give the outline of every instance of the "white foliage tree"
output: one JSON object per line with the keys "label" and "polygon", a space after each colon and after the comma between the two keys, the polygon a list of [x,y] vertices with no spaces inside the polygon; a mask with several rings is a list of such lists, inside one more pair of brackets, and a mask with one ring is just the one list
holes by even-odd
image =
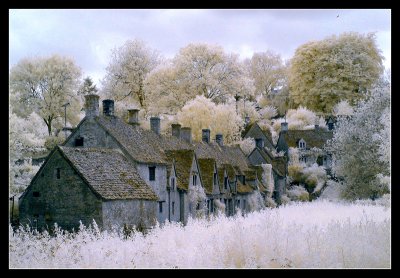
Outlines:
{"label": "white foliage tree", "polygon": [[136,39],[126,41],[125,44],[118,48],[113,49],[110,62],[106,69],[106,76],[102,82],[103,84],[102,95],[108,98],[114,99],[117,102],[126,102],[130,104],[138,104],[141,108],[145,106],[146,95],[145,94],[145,80],[147,76],[160,62],[160,57],[157,51],[154,50],[149,47],[141,40]]}
{"label": "white foliage tree", "polygon": [[342,116],[346,115],[349,116],[353,114],[354,112],[354,111],[353,107],[349,104],[347,100],[342,100],[334,106],[333,110],[333,114],[336,116]]}
{"label": "white foliage tree", "polygon": [[382,177],[390,176],[390,116],[390,87],[386,86],[380,86],[375,88],[371,91],[367,100],[360,102],[356,108],[352,117],[343,117],[338,120],[337,127],[334,132],[334,137],[328,145],[333,154],[333,162],[332,169],[336,176],[343,178],[345,186],[342,196],[348,199],[369,198],[375,198],[387,192],[389,188],[384,179],[382,183]]}
{"label": "white foliage tree", "polygon": [[243,119],[236,114],[235,107],[233,104],[216,104],[209,99],[203,96],[197,96],[195,99],[188,101],[182,109],[177,115],[177,120],[182,126],[191,127],[194,140],[201,141],[202,129],[208,128],[211,132],[211,138],[215,138],[215,133],[221,133],[224,137],[224,142],[228,144],[240,140],[240,133],[243,126]]}

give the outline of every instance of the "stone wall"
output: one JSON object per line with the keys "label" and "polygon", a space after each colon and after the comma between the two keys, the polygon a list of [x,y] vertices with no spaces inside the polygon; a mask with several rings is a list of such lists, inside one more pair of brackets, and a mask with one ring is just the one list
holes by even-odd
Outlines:
{"label": "stone wall", "polygon": [[[94,219],[100,227],[102,224],[101,202],[85,183],[78,174],[61,155],[59,151],[55,151],[49,159],[46,164],[37,175],[37,179],[33,182],[19,202],[20,220],[20,224],[30,224],[36,226],[35,220],[37,220],[37,228],[53,227],[55,222],[64,229],[78,228],[80,219],[85,226],[91,224]],[[60,178],[57,180],[57,168],[60,168]]]}
{"label": "stone wall", "polygon": [[[168,220],[168,204],[166,187],[167,185],[167,170],[165,165],[148,164],[142,163],[137,163],[137,169],[141,177],[147,184],[151,186],[154,191],[159,198],[159,200],[162,204],[162,212],[160,212],[160,204],[157,204],[157,219],[160,223],[164,223],[167,218]],[[150,182],[149,178],[149,166],[155,166],[155,180]]]}
{"label": "stone wall", "polygon": [[111,200],[103,202],[102,206],[103,218],[103,227],[106,229],[111,229],[113,226],[118,227],[124,227],[124,225],[131,227],[135,226],[138,230],[148,229],[155,225],[157,216],[156,213],[157,205],[157,201],[137,200]]}

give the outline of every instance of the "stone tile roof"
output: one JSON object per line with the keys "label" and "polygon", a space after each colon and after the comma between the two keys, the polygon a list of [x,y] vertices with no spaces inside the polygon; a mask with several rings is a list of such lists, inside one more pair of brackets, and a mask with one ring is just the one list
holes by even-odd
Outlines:
{"label": "stone tile roof", "polygon": [[[212,194],[213,190],[214,176],[214,171],[215,159],[211,158],[201,158],[203,159],[198,159],[199,166],[202,178],[202,183],[205,190],[206,194]],[[222,175],[223,175],[224,171],[222,170],[221,169]],[[222,178],[223,181],[223,176]]]}
{"label": "stone tile roof", "polygon": [[134,199],[159,200],[154,192],[141,178],[134,165],[124,156],[118,150],[99,148],[75,148],[58,146],[62,155],[67,158],[72,165],[84,179],[94,191],[98,193],[101,197],[107,200]]}
{"label": "stone tile roof", "polygon": [[112,135],[126,150],[136,161],[147,163],[156,163],[165,164],[166,162],[163,152],[158,143],[158,138],[161,137],[153,132],[144,130],[140,128],[135,129],[118,117],[110,116],[96,116],[96,121]]}
{"label": "stone tile roof", "polygon": [[312,147],[322,148],[326,142],[328,140],[333,138],[333,133],[332,131],[328,131],[321,129],[317,130],[289,130],[282,134],[281,132],[281,136],[283,135],[285,140],[288,147],[298,147],[298,143],[300,139],[301,139],[305,140],[307,149],[308,148],[314,148]]}
{"label": "stone tile roof", "polygon": [[265,127],[262,127],[255,122],[250,124],[246,127],[245,128],[242,133],[242,137],[254,137],[252,138],[258,137],[259,131],[261,131],[263,135],[267,138],[270,144],[273,145],[272,135],[270,130],[269,129]]}
{"label": "stone tile roof", "polygon": [[165,153],[167,161],[171,163],[175,162],[176,177],[177,181],[176,185],[180,189],[188,190],[190,175],[193,160],[195,155],[193,150],[166,150]]}

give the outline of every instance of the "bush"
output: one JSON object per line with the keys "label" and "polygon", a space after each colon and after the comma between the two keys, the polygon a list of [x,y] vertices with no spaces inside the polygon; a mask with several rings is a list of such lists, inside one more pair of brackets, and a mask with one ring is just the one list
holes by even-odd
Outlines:
{"label": "bush", "polygon": [[293,182],[298,183],[304,183],[305,180],[302,172],[303,168],[304,167],[299,164],[295,164],[293,165],[289,165],[288,168],[288,173],[290,177],[291,177]]}

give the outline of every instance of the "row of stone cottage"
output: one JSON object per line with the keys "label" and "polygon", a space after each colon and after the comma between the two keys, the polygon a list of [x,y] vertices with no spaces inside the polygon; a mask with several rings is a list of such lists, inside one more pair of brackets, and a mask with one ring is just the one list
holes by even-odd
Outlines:
{"label": "row of stone cottage", "polygon": [[[250,195],[258,190],[264,198],[268,192],[267,186],[262,183],[262,168],[258,162],[251,163],[238,146],[225,146],[221,134],[216,135],[215,142],[211,141],[209,129],[202,129],[202,142],[193,142],[190,128],[182,127],[178,124],[172,124],[172,136],[160,135],[160,120],[157,116],[150,119],[151,130],[146,130],[140,127],[137,109],[128,110],[129,114],[128,124],[114,114],[114,102],[110,100],[103,100],[103,114],[99,110],[99,97],[95,95],[87,95],[85,105],[86,115],[62,145],[55,148],[48,156],[19,201],[20,221],[23,225],[27,223],[39,228],[51,227],[56,223],[65,229],[77,228],[80,220],[85,225],[92,223],[93,219],[104,229],[120,225],[148,228],[157,222],[174,221],[187,222],[188,218],[202,212],[209,214],[216,212],[216,206],[225,205],[225,212],[229,217],[238,211],[245,212],[250,209]],[[274,158],[262,150],[258,150],[264,157],[263,161],[272,164],[272,176],[275,185],[273,196],[278,202],[285,189],[286,164],[284,158]],[[202,187],[207,197],[203,200],[194,198],[190,192]]]}

